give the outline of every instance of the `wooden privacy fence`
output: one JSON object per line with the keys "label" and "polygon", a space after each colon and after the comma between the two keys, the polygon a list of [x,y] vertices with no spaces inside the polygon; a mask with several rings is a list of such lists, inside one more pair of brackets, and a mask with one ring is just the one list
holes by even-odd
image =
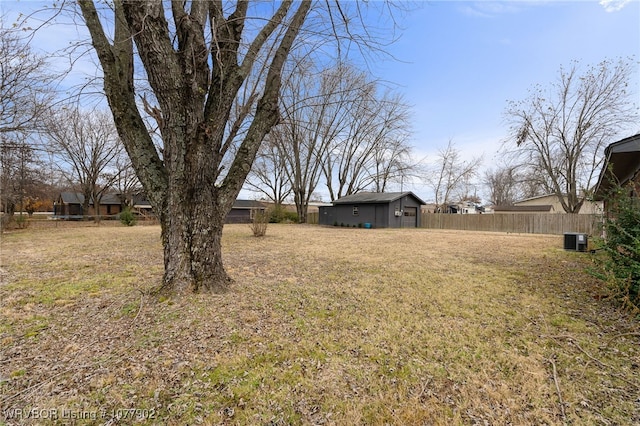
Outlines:
{"label": "wooden privacy fence", "polygon": [[[599,235],[602,219],[601,215],[577,214],[544,214],[540,213],[534,214],[474,214],[470,215],[422,213],[421,218],[421,228],[478,231],[547,234],[561,235],[574,232],[592,235]],[[318,213],[314,212],[307,215],[307,224],[318,224]]]}
{"label": "wooden privacy fence", "polygon": [[601,215],[577,214],[475,214],[470,215],[422,213],[421,218],[421,227],[432,229],[444,229],[478,231],[547,234],[561,235],[565,233],[575,232],[596,235],[600,233]]}
{"label": "wooden privacy fence", "polygon": [[311,212],[307,213],[307,223],[310,224],[318,224],[319,218],[319,213],[317,212]]}

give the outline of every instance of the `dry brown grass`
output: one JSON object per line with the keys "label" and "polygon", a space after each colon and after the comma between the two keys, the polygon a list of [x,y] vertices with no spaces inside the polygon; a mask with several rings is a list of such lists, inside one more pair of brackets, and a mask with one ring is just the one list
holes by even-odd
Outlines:
{"label": "dry brown grass", "polygon": [[[266,238],[254,238],[248,225],[226,226],[223,240],[227,270],[236,281],[231,291],[220,295],[196,295],[175,299],[156,299],[147,292],[158,285],[163,271],[158,227],[68,227],[46,230],[34,229],[2,235],[0,289],[0,423],[37,422],[4,418],[14,408],[58,409],[57,416],[97,415],[95,420],[58,419],[61,424],[102,424],[115,414],[140,416],[141,424],[374,424],[631,424],[640,422],[640,355],[637,320],[629,319],[599,299],[599,284],[584,271],[590,255],[563,251],[561,237],[420,230],[370,230],[270,224]],[[154,419],[143,418],[152,411]]]}

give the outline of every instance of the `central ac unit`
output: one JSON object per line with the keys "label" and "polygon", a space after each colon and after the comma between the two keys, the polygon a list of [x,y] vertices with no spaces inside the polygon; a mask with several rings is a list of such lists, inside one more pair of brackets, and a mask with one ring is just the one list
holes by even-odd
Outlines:
{"label": "central ac unit", "polygon": [[579,233],[564,233],[564,249],[567,250],[578,251],[582,252],[587,251],[588,242],[588,238],[587,234]]}

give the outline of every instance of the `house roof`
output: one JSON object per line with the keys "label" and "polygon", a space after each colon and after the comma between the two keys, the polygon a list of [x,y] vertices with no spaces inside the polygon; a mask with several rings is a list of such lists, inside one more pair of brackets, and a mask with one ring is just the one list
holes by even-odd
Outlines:
{"label": "house roof", "polygon": [[514,202],[516,205],[520,203],[525,202],[537,200],[541,200],[550,197],[558,199],[556,194],[543,194],[545,195],[540,195],[523,199]]}
{"label": "house roof", "polygon": [[[83,194],[78,192],[72,192],[64,191],[66,192],[61,192],[60,197],[61,201],[65,204],[82,204],[85,198]],[[106,193],[101,197],[100,202],[101,205],[120,205],[122,202],[118,194],[112,193]],[[92,200],[89,204],[93,204]]]}
{"label": "house roof", "polygon": [[632,179],[640,170],[640,133],[613,143],[607,146],[604,151],[605,159],[595,191],[594,200],[601,200],[605,198],[607,192],[617,184],[623,185]]}
{"label": "house roof", "polygon": [[264,204],[258,201],[254,200],[247,200],[237,199],[234,203],[232,208],[235,209],[261,209],[265,208]]}
{"label": "house roof", "polygon": [[138,194],[133,194],[132,198],[132,202],[134,206],[149,207],[151,207],[151,202],[147,199],[146,194],[142,193],[136,193]]}
{"label": "house roof", "polygon": [[421,205],[427,204],[410,191],[406,191],[404,192],[391,192],[385,193],[365,192],[361,192],[343,197],[333,201],[333,204],[372,204],[389,203],[397,200],[405,196],[411,196]]}
{"label": "house roof", "polygon": [[525,205],[523,206],[494,206],[493,209],[494,212],[550,212],[552,208],[552,205]]}
{"label": "house roof", "polygon": [[61,192],[60,197],[61,201],[65,204],[81,204],[84,202],[84,198],[83,194],[79,193],[71,192]]}

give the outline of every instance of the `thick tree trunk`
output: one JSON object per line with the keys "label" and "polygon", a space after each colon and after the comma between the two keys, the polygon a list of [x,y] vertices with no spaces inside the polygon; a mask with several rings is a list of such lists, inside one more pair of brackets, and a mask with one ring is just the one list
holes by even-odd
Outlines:
{"label": "thick tree trunk", "polygon": [[193,215],[180,210],[169,215],[162,225],[162,234],[164,250],[164,262],[165,270],[162,289],[172,293],[181,293],[207,291],[222,292],[228,289],[231,281],[223,266],[221,239],[224,221],[212,214],[207,214],[201,211],[199,215]]}
{"label": "thick tree trunk", "polygon": [[[197,125],[189,126],[183,140],[169,136],[165,138],[165,147],[169,148],[171,154],[165,163],[171,175],[167,194],[166,214],[162,218],[162,232],[165,270],[163,288],[174,293],[198,292],[205,291],[224,292],[232,282],[223,266],[222,247],[221,243],[224,221],[231,206],[237,195],[237,191],[223,193],[219,187],[215,185],[217,169],[210,166],[215,160],[213,151],[198,143],[204,136],[198,129]],[[220,127],[212,133],[221,132]],[[180,147],[188,147],[184,151]]]}

